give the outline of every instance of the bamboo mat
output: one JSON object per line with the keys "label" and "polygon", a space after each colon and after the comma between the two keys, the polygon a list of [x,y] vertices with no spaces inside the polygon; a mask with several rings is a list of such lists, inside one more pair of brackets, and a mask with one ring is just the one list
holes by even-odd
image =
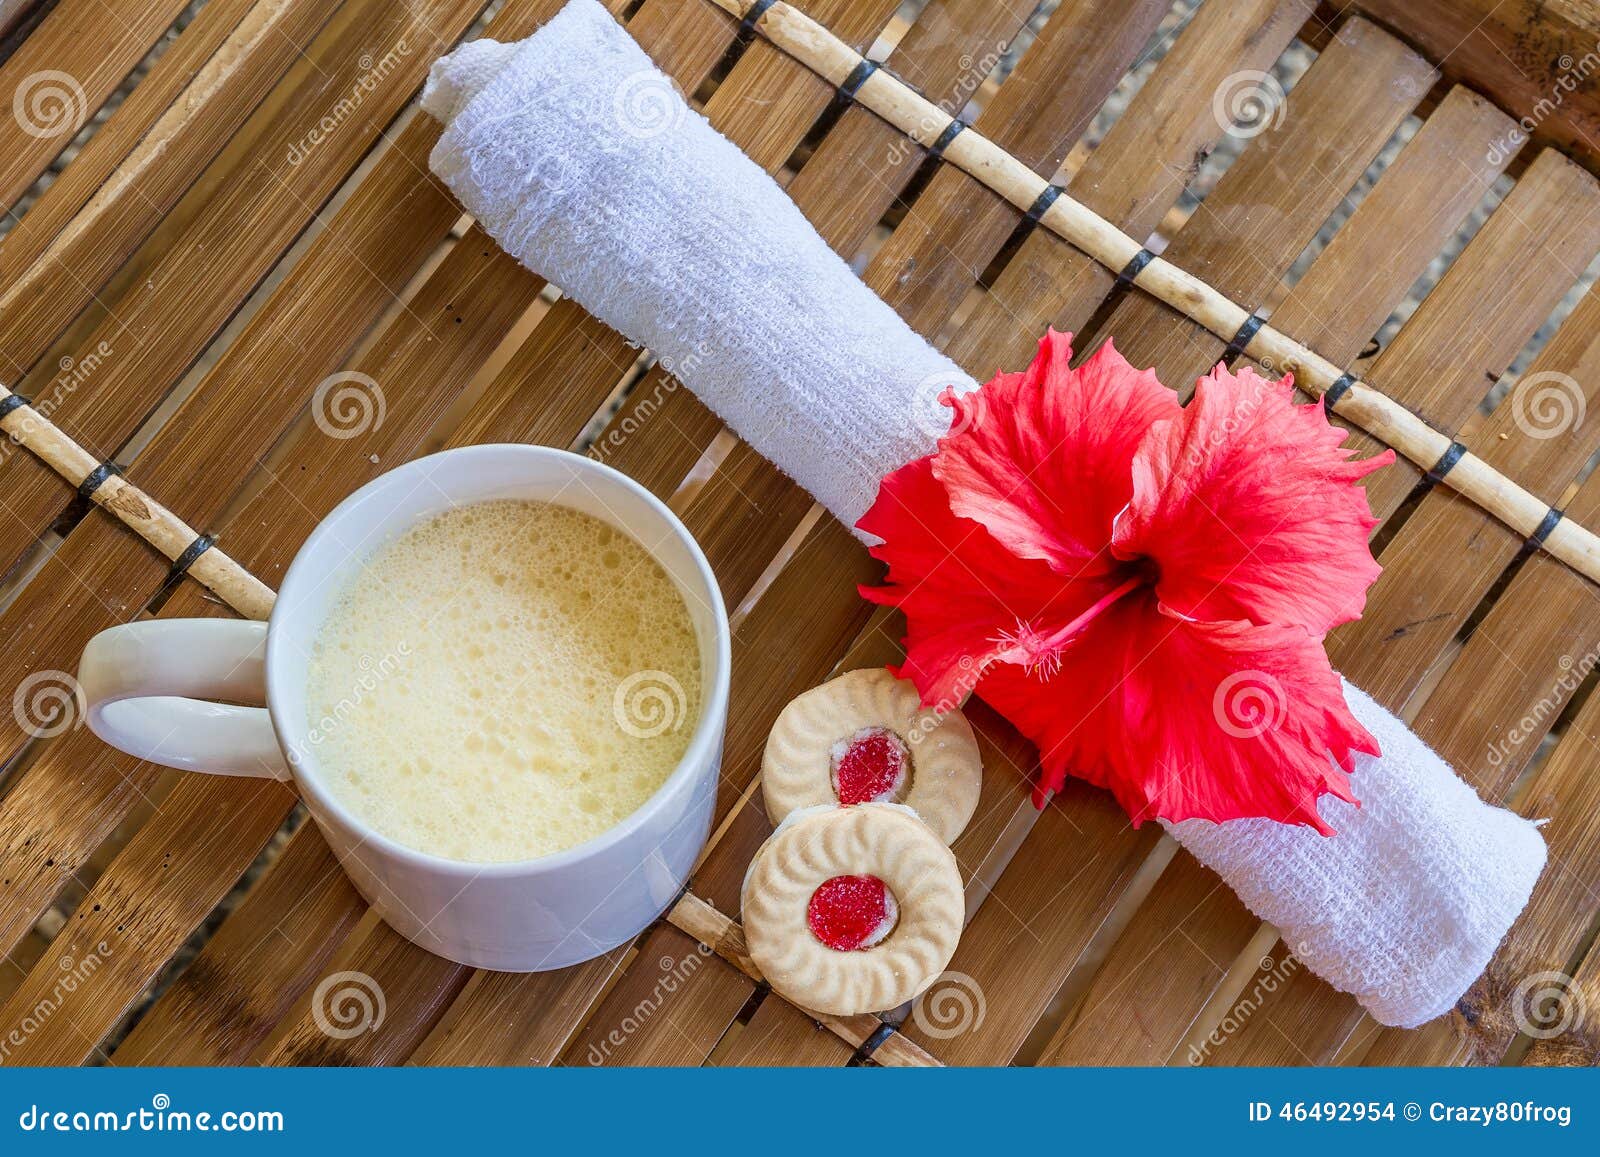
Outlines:
{"label": "bamboo mat", "polygon": [[[1595,296],[1546,326],[1600,249],[1600,187],[1558,151],[1499,149],[1514,120],[1468,87],[1441,80],[1439,66],[1359,15],[1330,23],[1307,0],[933,1],[898,13],[894,0],[764,5],[665,0],[611,6],[655,60],[918,328],[979,376],[1019,363],[1043,325],[1107,335],[1168,382],[1189,382],[1219,357],[1290,369],[1314,393],[1350,374],[1335,410],[1414,454],[1369,481],[1384,572],[1365,617],[1330,640],[1335,663],[1418,729],[1488,797],[1553,820],[1552,868],[1483,981],[1460,1011],[1410,1034],[1382,1029],[1304,970],[1214,877],[1150,829],[1134,833],[1106,795],[1072,783],[1041,813],[1026,800],[1034,754],[1002,720],[973,707],[988,772],[977,819],[954,849],[969,881],[968,930],[949,976],[909,1011],[821,1024],[769,992],[743,964],[736,892],[751,854],[770,830],[754,792],[767,728],[789,698],[835,671],[893,660],[894,617],[872,612],[854,593],[877,572],[850,535],[618,336],[499,253],[426,171],[437,128],[411,107],[430,62],[474,29],[515,38],[559,8],[556,0],[209,0],[42,188],[34,185],[182,7],[61,0],[0,66],[14,95],[47,83],[56,102],[0,122],[8,205],[30,199],[0,244],[0,362],[9,389],[33,400],[0,420],[23,443],[3,453],[4,683],[30,704],[102,627],[147,614],[263,616],[273,586],[314,523],[347,492],[406,458],[479,441],[583,446],[670,501],[702,543],[734,612],[734,689],[714,839],[680,906],[632,945],[562,973],[478,973],[426,955],[368,913],[282,784],[181,775],[134,762],[99,743],[71,717],[0,716],[0,1058],[8,1063],[1594,1063],[1594,1015],[1550,1018],[1531,1000],[1555,984],[1558,1011],[1599,1009],[1592,937],[1600,821],[1591,766],[1599,706],[1586,690],[1600,639],[1586,527],[1600,526],[1600,489],[1586,474],[1600,435],[1583,419],[1599,376]],[[382,994],[381,1024],[330,1035],[325,1002],[349,983]],[[1219,140],[1238,152],[1194,210],[1172,214]],[[1432,288],[1375,359],[1362,351],[1422,278]],[[365,394],[366,408],[341,417],[323,405],[331,384]],[[1286,51],[1316,53],[1288,91],[1271,71]],[[59,977],[94,960],[93,981],[59,994]],[[1109,97],[1125,106],[1106,131],[1084,139]]]}

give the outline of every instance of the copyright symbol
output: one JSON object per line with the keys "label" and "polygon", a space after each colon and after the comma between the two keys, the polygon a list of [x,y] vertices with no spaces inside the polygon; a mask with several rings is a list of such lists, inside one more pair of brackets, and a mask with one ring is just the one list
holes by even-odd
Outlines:
{"label": "copyright symbol", "polygon": [[1419,1119],[1421,1115],[1421,1108],[1417,1103],[1411,1102],[1405,1105],[1403,1109],[1403,1114],[1406,1120],[1411,1121],[1415,1121]]}

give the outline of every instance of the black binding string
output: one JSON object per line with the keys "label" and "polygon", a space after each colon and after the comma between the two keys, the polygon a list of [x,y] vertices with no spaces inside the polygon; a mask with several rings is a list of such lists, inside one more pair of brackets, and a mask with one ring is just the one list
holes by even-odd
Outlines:
{"label": "black binding string", "polygon": [[897,1031],[894,1025],[883,1022],[863,1041],[851,1059],[851,1063],[859,1065],[871,1059],[874,1053]]}
{"label": "black binding string", "polygon": [[1146,266],[1157,256],[1149,248],[1141,248],[1138,252],[1117,275],[1114,285],[1115,289],[1123,289],[1133,285]]}
{"label": "black binding string", "polygon": [[1322,395],[1323,406],[1326,412],[1331,412],[1338,403],[1351,389],[1357,379],[1350,372],[1344,372],[1334,381]]}
{"label": "black binding string", "polygon": [[0,420],[19,408],[31,405],[30,399],[23,395],[13,392],[0,400]]}
{"label": "black binding string", "polygon": [[777,0],[757,0],[753,5],[748,9],[739,26],[738,35],[741,39],[748,39],[755,33],[757,24]]}
{"label": "black binding string", "polygon": [[872,74],[877,71],[878,65],[870,60],[863,58],[857,66],[851,72],[839,89],[840,96],[847,102],[854,102],[861,87]]}
{"label": "black binding string", "polygon": [[112,462],[107,461],[100,464],[87,474],[77,487],[77,496],[85,502],[90,501],[94,493],[113,475],[121,475],[122,469]]}
{"label": "black binding string", "polygon": [[1221,359],[1230,363],[1242,354],[1265,322],[1265,318],[1256,313],[1252,313],[1239,328],[1237,332],[1227,345]]}
{"label": "black binding string", "polygon": [[1434,482],[1441,482],[1467,452],[1467,447],[1460,443],[1453,441],[1450,446],[1436,463],[1425,475]]}
{"label": "black binding string", "polygon": [[1536,529],[1527,541],[1528,547],[1536,549],[1541,548],[1564,516],[1564,512],[1552,506],[1547,512]]}
{"label": "black binding string", "polygon": [[172,564],[170,578],[176,578],[185,574],[200,557],[215,544],[215,537],[208,533],[200,533]]}
{"label": "black binding string", "polygon": [[945,151],[960,133],[970,126],[958,117],[951,120],[930,148],[928,153],[935,157],[942,157]]}
{"label": "black binding string", "polygon": [[1064,191],[1061,186],[1049,183],[1027,211],[1024,219],[1031,225],[1037,225],[1045,214]]}

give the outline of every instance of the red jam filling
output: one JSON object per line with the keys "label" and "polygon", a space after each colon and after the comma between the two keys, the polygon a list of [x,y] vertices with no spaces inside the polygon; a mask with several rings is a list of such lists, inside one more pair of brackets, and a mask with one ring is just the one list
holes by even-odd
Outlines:
{"label": "red jam filling", "polygon": [[894,801],[906,778],[908,760],[905,748],[897,736],[884,728],[868,728],[836,747],[833,754],[833,785],[838,798],[843,805]]}
{"label": "red jam filling", "polygon": [[895,901],[883,881],[873,875],[835,876],[821,884],[811,896],[807,909],[807,922],[813,933],[827,947],[840,951],[850,951],[870,947],[882,941],[893,928],[897,915]]}

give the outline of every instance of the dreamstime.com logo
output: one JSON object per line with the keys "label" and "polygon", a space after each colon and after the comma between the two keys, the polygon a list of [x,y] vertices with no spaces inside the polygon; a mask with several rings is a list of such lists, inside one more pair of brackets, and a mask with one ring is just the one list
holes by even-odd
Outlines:
{"label": "dreamstime.com logo", "polygon": [[373,378],[358,371],[341,371],[324,379],[314,390],[311,403],[313,420],[320,431],[335,440],[347,440],[380,429],[386,417],[386,400],[383,390]]}
{"label": "dreamstime.com logo", "polygon": [[31,673],[22,680],[13,694],[12,707],[14,718],[21,729],[35,739],[49,739],[81,726],[86,712],[86,700],[81,686],[72,674],[57,670],[44,670]]}
{"label": "dreamstime.com logo", "polygon": [[687,952],[679,959],[665,954],[658,961],[659,976],[650,993],[645,996],[597,1043],[591,1043],[585,1057],[591,1067],[601,1066],[621,1047],[659,1012],[668,998],[677,992],[714,952],[704,943],[696,943],[693,951]]}
{"label": "dreamstime.com logo", "polygon": [[1536,740],[1544,736],[1571,697],[1582,685],[1600,660],[1600,655],[1592,651],[1586,653],[1575,662],[1570,656],[1562,655],[1558,661],[1560,673],[1549,692],[1534,703],[1521,718],[1510,724],[1501,736],[1488,747],[1487,760],[1488,766],[1498,768],[1520,747],[1531,739]]}
{"label": "dreamstime.com logo", "polygon": [[1495,140],[1486,153],[1486,159],[1497,165],[1504,163],[1529,140],[1540,124],[1564,106],[1567,96],[1579,90],[1591,76],[1600,71],[1600,43],[1577,59],[1570,54],[1562,54],[1555,62],[1560,71],[1546,92],[1508,133]]}
{"label": "dreamstime.com logo", "polygon": [[24,132],[36,138],[47,139],[75,135],[90,115],[85,90],[75,77],[61,70],[47,69],[30,74],[19,83],[13,95],[13,112],[15,120]]}
{"label": "dreamstime.com logo", "polygon": [[1569,375],[1555,371],[1544,371],[1523,376],[1516,384],[1509,399],[1515,424],[1525,435],[1538,440],[1553,439],[1582,425],[1586,410],[1586,397],[1580,384]]}
{"label": "dreamstime.com logo", "polygon": [[960,411],[945,402],[947,394],[968,395],[975,385],[969,378],[953,365],[926,375],[912,389],[909,407],[912,426],[923,444],[930,444],[942,438],[953,437],[981,425],[986,413],[983,395],[975,393],[965,399],[964,410]]}
{"label": "dreamstime.com logo", "polygon": [[630,398],[588,449],[588,457],[604,463],[635,434],[645,427],[681,387],[680,379],[693,379],[712,352],[709,341],[701,339],[678,359],[662,356],[656,364],[661,373],[651,375],[645,380],[654,382],[648,394],[638,394]]}
{"label": "dreamstime.com logo", "polygon": [[346,1040],[379,1030],[384,1022],[387,1009],[385,995],[381,986],[372,976],[358,971],[341,971],[327,975],[315,988],[312,999],[312,1019],[319,1030],[332,1039]]}
{"label": "dreamstime.com logo", "polygon": [[28,408],[33,412],[19,411],[20,416],[11,418],[7,436],[0,443],[0,462],[4,462],[17,448],[40,430],[40,419],[48,420],[67,398],[104,366],[114,351],[109,342],[101,339],[94,348],[78,356],[64,355],[58,360],[58,372],[48,390],[33,397]]}
{"label": "dreamstime.com logo", "polygon": [[935,731],[952,712],[959,710],[966,698],[974,691],[982,676],[984,669],[971,654],[963,654],[958,660],[959,673],[951,694],[941,699],[930,707],[920,710],[905,737],[908,743],[912,745],[919,743]]}
{"label": "dreamstime.com logo", "polygon": [[57,960],[59,974],[49,992],[23,1013],[20,1020],[8,1028],[0,1039],[0,1063],[7,1061],[15,1049],[22,1047],[27,1040],[61,1010],[71,995],[90,981],[113,952],[105,941],[101,941],[90,951],[76,958],[66,954]]}
{"label": "dreamstime.com logo", "polygon": [[369,96],[380,88],[385,81],[411,53],[412,47],[405,38],[396,41],[394,47],[376,62],[369,53],[362,55],[357,63],[363,71],[351,86],[316,124],[288,148],[285,158],[290,167],[297,166],[321,144],[332,136],[342,124],[356,114]]}
{"label": "dreamstime.com logo", "polygon": [[[937,103],[938,114],[924,113],[913,132],[896,135],[886,154],[888,164],[896,168],[908,160],[919,159],[923,155],[917,143],[946,130],[950,118],[954,118],[965,108],[972,96],[999,65],[1009,47],[1009,41],[999,40],[982,53],[964,53],[958,59],[959,77],[949,93]],[[942,10],[930,15],[931,7],[919,19],[919,31],[943,20],[949,22]],[[939,34],[935,31],[931,37],[936,43]]]}
{"label": "dreamstime.com logo", "polygon": [[1583,1029],[1587,1009],[1582,991],[1576,987],[1572,976],[1558,971],[1544,971],[1526,976],[1517,986],[1511,998],[1513,1015],[1520,1031],[1531,1038],[1550,1039]]}
{"label": "dreamstime.com logo", "polygon": [[687,697],[681,683],[671,674],[662,670],[648,669],[628,675],[616,687],[613,698],[614,717],[618,726],[625,734],[638,739],[650,739],[678,729],[683,725],[688,707]]}
{"label": "dreamstime.com logo", "polygon": [[681,125],[688,110],[682,91],[675,82],[654,68],[646,68],[624,77],[613,93],[613,111],[618,125],[625,134],[637,140],[648,140],[672,131]]}
{"label": "dreamstime.com logo", "polygon": [[987,1005],[982,987],[972,975],[948,970],[939,976],[913,1003],[911,1018],[922,1033],[931,1039],[946,1040],[980,1029],[986,1017]]}
{"label": "dreamstime.com logo", "polygon": [[1191,1046],[1186,1060],[1191,1067],[1204,1064],[1214,1050],[1223,1046],[1228,1040],[1242,1029],[1273,993],[1285,986],[1301,966],[1300,958],[1292,952],[1277,958],[1269,954],[1262,957],[1258,964],[1259,977],[1249,991],[1240,997],[1205,1038]]}
{"label": "dreamstime.com logo", "polygon": [[1229,135],[1239,139],[1250,139],[1277,128],[1287,113],[1287,98],[1282,85],[1271,73],[1255,69],[1245,69],[1226,76],[1213,94],[1212,111],[1219,128]]}
{"label": "dreamstime.com logo", "polygon": [[1215,720],[1223,731],[1234,738],[1255,738],[1281,726],[1287,718],[1288,707],[1287,696],[1280,682],[1270,674],[1253,670],[1232,673],[1221,682],[1214,693],[1212,707]]}
{"label": "dreamstime.com logo", "polygon": [[348,693],[320,718],[314,721],[307,734],[307,742],[313,746],[319,746],[337,731],[381,685],[402,668],[402,660],[412,655],[412,648],[408,641],[400,640],[394,649],[377,660],[369,654],[362,654],[357,663],[359,671]]}
{"label": "dreamstime.com logo", "polygon": [[125,1111],[60,1109],[32,1104],[18,1116],[18,1128],[27,1133],[181,1133],[198,1132],[281,1133],[285,1131],[284,1113],[274,1110],[241,1110],[197,1111],[173,1109],[171,1097],[165,1093],[155,1093],[148,1106]]}

